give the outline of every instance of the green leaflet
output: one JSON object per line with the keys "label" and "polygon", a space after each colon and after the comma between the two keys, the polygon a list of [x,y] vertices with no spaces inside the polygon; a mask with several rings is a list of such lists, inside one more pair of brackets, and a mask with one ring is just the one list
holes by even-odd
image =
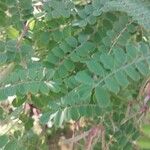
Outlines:
{"label": "green leaflet", "polygon": [[40,83],[39,91],[44,94],[47,95],[49,93],[49,89],[45,83]]}
{"label": "green leaflet", "polygon": [[[63,78],[67,76],[68,74],[67,68],[63,65],[60,65],[58,69],[58,71],[57,69],[55,74],[58,74],[59,78]],[[54,75],[54,77],[55,77],[55,76]]]}
{"label": "green leaflet", "polygon": [[4,92],[4,89],[1,89],[0,92],[0,100],[5,100],[7,97]]}
{"label": "green leaflet", "polygon": [[64,57],[64,53],[61,48],[57,47],[56,47],[52,49],[52,51],[56,57],[63,58]]}
{"label": "green leaflet", "polygon": [[145,45],[142,41],[140,45],[140,50],[145,57],[148,53],[149,51],[149,49],[148,45]]}
{"label": "green leaflet", "polygon": [[59,46],[63,51],[65,53],[70,52],[72,49],[72,47],[68,44],[66,42],[62,42]]}
{"label": "green leaflet", "polygon": [[25,98],[16,97],[13,101],[12,104],[14,107],[18,107],[22,105],[25,101]]}
{"label": "green leaflet", "polygon": [[105,47],[109,48],[108,47],[110,46],[111,42],[111,38],[108,36],[107,36],[103,38],[102,41],[104,43]]}
{"label": "green leaflet", "polygon": [[92,85],[93,84],[93,80],[90,76],[86,71],[81,71],[80,73],[79,71],[75,77],[75,79],[81,83],[89,85]]}
{"label": "green leaflet", "polygon": [[75,76],[70,76],[70,77],[65,79],[64,81],[66,86],[69,88],[74,89],[77,85],[78,87],[78,83],[75,79]]}
{"label": "green leaflet", "polygon": [[144,62],[140,62],[136,64],[136,66],[140,73],[144,76],[146,76],[148,74],[149,70],[149,69],[148,65]]}
{"label": "green leaflet", "polygon": [[92,86],[88,85],[80,85],[80,86],[75,88],[71,91],[64,97],[60,100],[63,102],[61,103],[65,105],[69,104],[69,105],[73,104],[77,104],[83,102],[89,102],[91,95],[92,90]]}
{"label": "green leaflet", "polygon": [[6,51],[13,52],[15,53],[17,50],[16,45],[16,41],[15,40],[11,40],[7,42],[5,48]]}
{"label": "green leaflet", "polygon": [[7,31],[8,33],[8,37],[14,39],[12,38],[17,38],[19,35],[19,33],[15,28],[11,27],[7,29],[9,30]]}
{"label": "green leaflet", "polygon": [[105,68],[108,69],[112,70],[114,66],[114,62],[112,56],[111,55],[103,54],[100,56],[100,59]]}
{"label": "green leaflet", "polygon": [[96,17],[94,16],[90,16],[87,18],[87,22],[91,25],[92,25],[96,23]]}
{"label": "green leaflet", "polygon": [[130,66],[126,68],[125,71],[126,73],[132,80],[137,81],[140,79],[140,75],[139,74],[135,69],[133,66]]}
{"label": "green leaflet", "polygon": [[116,62],[115,65],[118,67],[122,65],[126,62],[126,57],[127,57],[124,51],[122,51],[124,50],[120,48],[116,48],[115,50],[114,48],[114,58]]}
{"label": "green leaflet", "polygon": [[68,37],[66,40],[67,44],[71,45],[70,46],[75,48],[78,44],[77,40],[73,37],[71,36],[72,37]]}
{"label": "green leaflet", "polygon": [[104,108],[110,106],[110,97],[107,91],[107,90],[102,87],[98,86],[98,88],[97,86],[95,90],[95,94],[97,101],[97,102],[99,106],[100,107]]}
{"label": "green leaflet", "polygon": [[104,76],[104,70],[100,63],[95,61],[96,60],[93,60],[89,61],[86,63],[89,70],[97,75]]}
{"label": "green leaflet", "polygon": [[120,87],[117,81],[114,77],[111,77],[106,80],[105,81],[106,87],[111,91],[117,94],[119,92],[120,88]]}
{"label": "green leaflet", "polygon": [[69,71],[71,71],[75,69],[75,66],[73,62],[69,60],[65,60],[64,63],[65,68]]}
{"label": "green leaflet", "polygon": [[78,109],[74,108],[70,109],[68,113],[71,115],[69,117],[74,120],[78,120],[80,117],[80,113],[79,115]]}
{"label": "green leaflet", "polygon": [[13,139],[14,140],[9,141],[7,144],[4,149],[7,150],[19,149],[19,144],[17,140]]}
{"label": "green leaflet", "polygon": [[56,114],[55,118],[54,123],[56,127],[61,127],[64,120],[65,115],[65,111],[57,111]]}
{"label": "green leaflet", "polygon": [[55,65],[59,60],[59,57],[55,56],[54,54],[50,53],[48,56],[47,60],[51,63]]}
{"label": "green leaflet", "polygon": [[84,43],[77,48],[76,50],[76,54],[80,56],[84,56],[89,55],[87,54],[91,52],[94,51],[95,47],[93,43],[89,42],[86,42]]}
{"label": "green leaflet", "polygon": [[2,135],[1,137],[0,135],[0,148],[4,147],[8,142],[9,140],[7,136],[6,135]]}
{"label": "green leaflet", "polygon": [[135,46],[130,44],[131,45],[127,45],[126,48],[128,56],[132,61],[132,58],[136,58],[138,53],[138,48],[137,50]]}
{"label": "green leaflet", "polygon": [[119,85],[123,87],[127,87],[129,83],[129,82],[126,76],[124,71],[119,71],[121,72],[117,72],[115,75],[116,80],[119,84]]}

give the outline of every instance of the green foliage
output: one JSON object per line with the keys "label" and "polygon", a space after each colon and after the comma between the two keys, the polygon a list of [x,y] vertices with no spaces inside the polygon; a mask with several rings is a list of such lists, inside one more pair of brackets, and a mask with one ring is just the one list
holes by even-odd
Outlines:
{"label": "green foliage", "polygon": [[[128,120],[129,116],[126,115],[128,103],[137,98],[139,89],[142,83],[150,75],[150,51],[149,47],[150,15],[149,0],[93,0],[88,3],[79,1],[63,0],[50,0],[44,1],[32,0],[2,0],[0,3],[0,94],[0,101],[4,102],[11,96],[16,96],[12,103],[14,109],[8,118],[17,118],[21,123],[23,129],[17,137],[14,131],[11,137],[9,133],[0,136],[0,148],[9,149],[21,149],[25,145],[26,149],[36,149],[34,146],[38,140],[38,147],[48,149],[46,139],[47,135],[39,137],[32,131],[34,124],[34,120],[27,114],[24,107],[25,103],[29,103],[41,111],[40,123],[42,127],[48,124],[57,129],[63,127],[71,120],[80,120],[80,118],[87,118],[104,125],[106,129],[106,142],[109,144],[111,136],[113,141],[110,146],[110,149],[132,149],[135,141],[139,135],[138,128],[133,118]],[[5,122],[5,111],[0,108],[0,119]],[[134,105],[133,112],[138,110]],[[26,145],[27,140],[30,145]]]}

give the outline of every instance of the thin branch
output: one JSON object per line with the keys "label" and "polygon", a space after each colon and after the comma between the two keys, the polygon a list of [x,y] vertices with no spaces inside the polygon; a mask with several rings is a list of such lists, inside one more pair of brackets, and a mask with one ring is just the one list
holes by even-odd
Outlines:
{"label": "thin branch", "polygon": [[60,145],[62,142],[64,144],[75,143],[89,135],[89,134],[91,130],[89,130],[81,134],[76,136],[69,139],[65,139],[60,141]]}
{"label": "thin branch", "polygon": [[145,80],[139,91],[139,93],[137,99],[140,100],[141,100],[142,96],[144,96],[144,93],[145,95],[147,90],[149,83],[150,85],[150,78],[149,76],[146,80],[146,82]]}
{"label": "thin branch", "polygon": [[103,125],[99,125],[97,126],[92,128],[88,136],[87,135],[86,149],[88,150],[92,150],[94,146],[98,141],[99,138],[101,138],[101,149],[104,150],[108,150],[109,149],[107,143],[106,145],[105,134],[105,127]]}
{"label": "thin branch", "polygon": [[101,132],[101,137],[102,143],[101,141],[102,145],[102,150],[107,150],[106,146],[105,135],[105,131],[104,128]]}
{"label": "thin branch", "polygon": [[64,30],[65,27],[68,27],[72,24],[63,24],[65,25],[61,25],[58,27],[46,30],[48,31],[46,32],[51,32],[59,30]]}
{"label": "thin branch", "polygon": [[122,35],[127,29],[127,27],[134,21],[131,21],[126,24],[126,25],[119,33],[112,42],[111,48],[110,49],[108,53],[109,54],[110,54],[113,48],[116,44],[119,39]]}
{"label": "thin branch", "polygon": [[29,22],[31,21],[27,21],[25,25],[24,26],[23,30],[20,35],[17,41],[16,46],[17,49],[19,53],[21,61],[20,63],[23,67],[27,69],[27,65],[26,62],[25,62],[23,57],[22,56],[21,52],[20,51],[20,47],[23,39],[25,35],[28,31],[29,27]]}
{"label": "thin branch", "polygon": [[20,35],[17,41],[17,46],[16,44],[17,49],[19,49],[22,41],[29,28],[29,22],[27,20],[27,22],[24,26],[23,30]]}

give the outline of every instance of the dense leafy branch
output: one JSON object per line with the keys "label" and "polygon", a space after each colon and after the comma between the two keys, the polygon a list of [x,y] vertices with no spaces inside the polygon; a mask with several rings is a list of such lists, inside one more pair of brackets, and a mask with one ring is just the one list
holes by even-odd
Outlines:
{"label": "dense leafy branch", "polygon": [[[50,144],[46,144],[52,142],[51,133],[55,134],[58,130],[65,132],[65,128],[69,129],[71,135],[71,139],[66,139],[61,143],[79,143],[78,147],[74,144],[72,146],[78,148],[80,140],[86,149],[102,149],[133,149],[135,142],[139,136],[139,127],[135,120],[143,119],[148,109],[149,96],[150,90],[146,84],[149,83],[150,65],[150,45],[149,40],[150,8],[149,10],[150,2],[147,0],[95,0],[89,1],[73,0],[48,0],[44,1],[32,0],[1,0],[0,5],[0,100],[3,105],[0,105],[0,120],[4,123],[8,115],[11,125],[7,133],[0,131],[0,149],[12,149],[37,149],[36,144],[41,149],[52,149]],[[78,130],[70,130],[68,123],[83,121],[81,119],[88,120],[78,126]],[[10,107],[9,115],[5,110],[5,105]],[[84,134],[78,134],[81,130],[86,130]],[[129,103],[134,102],[136,103],[129,108]],[[143,106],[139,106],[139,101],[144,102]],[[14,122],[17,127],[22,127],[17,130],[13,125]],[[39,131],[33,131],[39,129]]]}

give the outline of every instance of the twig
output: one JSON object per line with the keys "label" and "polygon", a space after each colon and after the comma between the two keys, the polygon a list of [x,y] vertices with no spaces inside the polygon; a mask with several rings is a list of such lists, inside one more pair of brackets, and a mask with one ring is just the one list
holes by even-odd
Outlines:
{"label": "twig", "polygon": [[150,85],[150,77],[148,77],[141,87],[139,91],[139,93],[137,98],[138,98],[139,101],[143,95],[144,97],[144,93],[145,95],[147,90],[149,83]]}
{"label": "twig", "polygon": [[87,134],[89,134],[91,130],[89,130],[85,132],[80,135],[78,135],[69,139],[65,139],[60,141],[60,145],[62,142],[64,144],[75,143],[84,138],[87,136],[89,135]]}
{"label": "twig", "polygon": [[112,113],[110,117],[109,115],[109,118],[113,128],[113,129],[114,134],[116,130],[116,126],[112,118],[112,114],[113,115]]}
{"label": "twig", "polygon": [[20,35],[17,41],[16,46],[17,49],[19,53],[21,61],[20,64],[25,68],[27,68],[26,62],[24,60],[20,51],[20,47],[23,39],[29,28],[29,25],[30,21],[27,21],[25,25],[24,26],[23,30]]}
{"label": "twig", "polygon": [[98,125],[92,128],[91,129],[87,137],[86,143],[85,147],[86,145],[85,149],[87,150],[91,150],[101,136],[102,150],[106,150],[105,137],[105,130],[103,125]]}
{"label": "twig", "polygon": [[108,146],[106,145],[105,136],[105,132],[104,128],[101,132],[102,143],[101,141],[102,145],[102,150],[108,150]]}
{"label": "twig", "polygon": [[65,27],[68,27],[72,24],[63,24],[65,25],[61,25],[58,27],[46,30],[48,31],[46,32],[51,32],[59,30],[64,30]]}
{"label": "twig", "polygon": [[118,40],[121,36],[126,30],[127,28],[133,21],[131,21],[126,24],[126,25],[119,33],[112,42],[111,48],[110,49],[108,53],[109,54],[110,54],[113,48],[117,42]]}
{"label": "twig", "polygon": [[22,41],[29,28],[29,22],[27,20],[27,22],[24,26],[23,30],[19,37],[17,41],[17,46],[16,44],[17,49],[19,49]]}

